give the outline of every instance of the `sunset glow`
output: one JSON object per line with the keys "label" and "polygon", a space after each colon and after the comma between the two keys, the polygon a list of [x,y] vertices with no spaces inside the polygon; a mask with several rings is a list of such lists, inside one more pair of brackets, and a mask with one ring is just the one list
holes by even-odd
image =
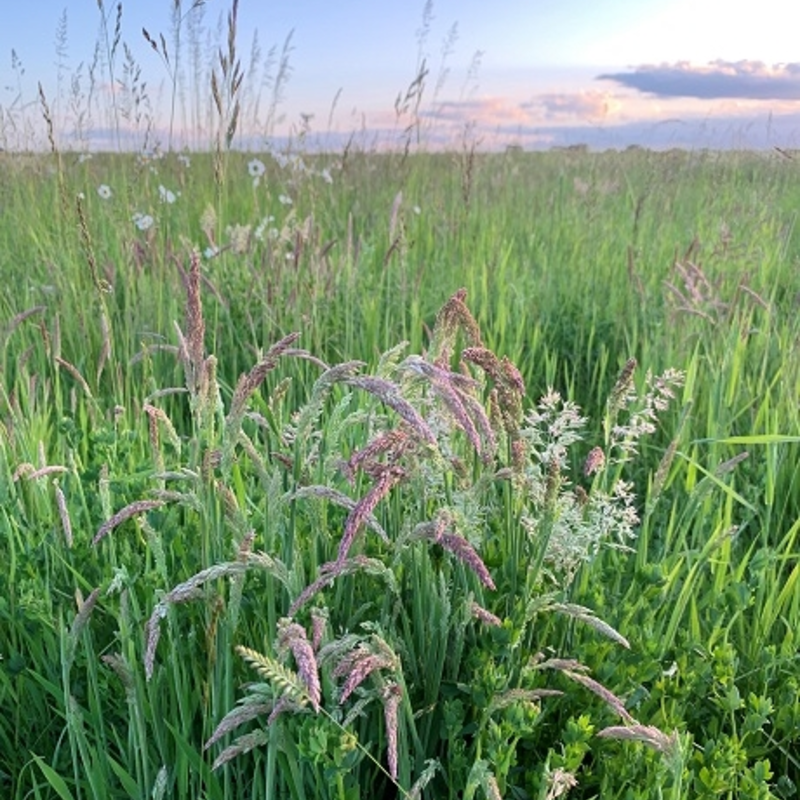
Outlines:
{"label": "sunset glow", "polygon": [[[247,147],[301,135],[309,147],[337,147],[351,138],[390,147],[412,121],[431,148],[454,146],[472,136],[486,148],[538,148],[582,142],[597,148],[629,146],[736,147],[795,147],[800,120],[800,65],[796,59],[794,26],[782,23],[791,9],[785,0],[764,0],[755,16],[750,4],[683,0],[567,0],[560,4],[506,0],[489,5],[479,0],[372,4],[347,0],[333,5],[316,0],[265,4],[241,0],[237,23],[237,57],[241,60],[245,98],[236,144]],[[84,0],[38,0],[35,27],[25,6],[11,5],[0,33],[2,83],[0,87],[0,144],[11,150],[33,129],[41,146],[44,139],[38,83],[51,109],[61,141],[71,147],[135,146],[144,114],[149,114],[151,141],[206,148],[213,137],[210,74],[226,44],[227,3],[210,0],[192,11],[192,3],[144,0],[122,5],[119,40],[114,47],[118,5]],[[121,122],[117,107],[114,127],[96,112],[79,119],[79,103],[111,101],[105,106],[129,104]],[[140,127],[133,125],[131,84],[138,69]],[[420,97],[412,91],[424,65],[425,70]],[[274,88],[283,55],[287,68]],[[159,52],[163,36],[168,58]]]}

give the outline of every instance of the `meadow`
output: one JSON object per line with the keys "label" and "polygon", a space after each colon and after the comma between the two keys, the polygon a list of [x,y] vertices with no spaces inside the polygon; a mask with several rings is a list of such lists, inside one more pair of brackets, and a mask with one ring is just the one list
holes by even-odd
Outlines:
{"label": "meadow", "polygon": [[[94,152],[61,147],[56,112],[68,98],[37,98],[47,145],[0,154],[0,497],[0,796],[14,799],[313,798],[792,798],[800,785],[800,565],[798,561],[800,336],[800,153],[625,150],[482,153],[476,143],[438,154],[417,141],[422,70],[398,105],[398,148],[387,153],[352,142],[337,152],[313,152],[298,135],[286,147],[236,148],[237,122],[255,107],[236,50],[234,2],[225,47],[213,48],[193,90],[210,89],[206,148]],[[119,140],[121,121],[146,123],[147,95],[127,46],[118,106],[104,111]],[[182,10],[176,2],[175,43],[144,33],[178,92]],[[121,16],[101,3],[109,78],[120,55]],[[28,103],[0,115],[1,133],[29,131]],[[280,94],[285,51],[272,87]]]}
{"label": "meadow", "polygon": [[3,797],[558,797],[792,797],[800,774],[798,492],[798,162],[778,154],[632,151],[621,153],[303,154],[31,155],[3,155],[0,267],[3,285],[1,476],[0,776]]}

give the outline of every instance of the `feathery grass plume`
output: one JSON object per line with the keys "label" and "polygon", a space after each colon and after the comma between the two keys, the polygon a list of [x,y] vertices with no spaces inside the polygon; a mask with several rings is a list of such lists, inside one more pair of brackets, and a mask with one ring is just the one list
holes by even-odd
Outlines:
{"label": "feathery grass plume", "polygon": [[210,355],[202,362],[200,381],[197,393],[194,397],[196,413],[199,421],[200,430],[204,431],[207,440],[212,440],[216,427],[215,423],[217,418],[222,418],[223,408],[217,377],[217,359],[215,355]]}
{"label": "feathery grass plume", "polygon": [[454,423],[464,432],[477,453],[482,454],[486,443],[485,460],[491,458],[496,446],[494,435],[489,419],[483,406],[472,394],[478,387],[478,383],[471,378],[427,362],[419,356],[410,356],[399,366],[427,379],[434,393],[442,402]]}
{"label": "feathery grass plume", "polygon": [[487,708],[487,714],[491,715],[497,711],[518,703],[532,704],[541,699],[549,697],[563,696],[563,692],[559,690],[549,689],[527,689],[518,688],[505,691],[492,697],[491,701]]}
{"label": "feathery grass plume", "polygon": [[150,795],[151,800],[161,800],[165,797],[168,786],[168,771],[166,765],[162,764],[156,775]]}
{"label": "feathery grass plume", "polygon": [[638,361],[634,358],[629,358],[623,368],[608,398],[606,408],[607,417],[611,420],[615,420],[618,413],[622,408],[626,407],[635,396],[634,389],[634,374]]}
{"label": "feathery grass plume", "polygon": [[300,411],[296,426],[296,436],[298,440],[305,441],[314,430],[324,407],[325,401],[334,385],[352,378],[366,364],[361,361],[349,361],[326,369],[317,379],[312,388],[310,398]]}
{"label": "feathery grass plume", "polygon": [[53,474],[63,474],[69,471],[67,467],[60,465],[48,465],[50,466],[45,466],[28,473],[26,477],[30,482]]}
{"label": "feathery grass plume", "polygon": [[460,534],[447,532],[447,528],[453,525],[453,520],[447,512],[442,512],[435,521],[417,525],[411,535],[415,538],[424,538],[440,545],[444,549],[452,554],[469,568],[483,585],[492,590],[497,589],[487,567],[468,540]]}
{"label": "feathery grass plume", "polygon": [[357,687],[371,674],[379,670],[398,671],[400,664],[400,659],[383,639],[376,635],[372,635],[369,640],[363,641],[339,662],[333,672],[333,678],[346,678],[340,690],[339,703],[343,705]]}
{"label": "feathery grass plume", "polygon": [[567,603],[556,603],[547,607],[547,610],[552,610],[569,616],[588,625],[613,641],[619,644],[625,648],[630,650],[630,644],[628,640],[606,622],[596,616],[590,609],[577,604]]}
{"label": "feathery grass plume", "polygon": [[286,667],[276,660],[244,646],[236,646],[235,650],[259,675],[267,680],[280,698],[288,698],[301,709],[313,701],[309,694],[307,686],[299,675]]}
{"label": "feathery grass plume", "polygon": [[143,407],[144,412],[148,414],[148,431],[153,460],[157,471],[162,473],[165,468],[163,456],[161,451],[157,417],[151,410],[155,412],[155,408],[146,403]]}
{"label": "feathery grass plume", "polygon": [[263,715],[267,715],[272,711],[275,704],[271,701],[265,701],[260,693],[246,696],[230,711],[225,715],[203,746],[204,751],[210,748],[226,735],[242,725],[247,723]]}
{"label": "feathery grass plume", "polygon": [[[352,513],[358,505],[358,501],[331,487],[322,485],[310,485],[301,487],[287,495],[287,499],[300,499],[314,497],[328,500],[346,509]],[[376,532],[387,545],[390,541],[388,533],[380,524],[373,514],[367,514],[363,519],[363,523]]]}
{"label": "feathery grass plume", "polygon": [[239,755],[247,753],[259,747],[267,745],[269,741],[268,732],[261,729],[257,729],[251,733],[238,737],[235,742],[224,750],[215,760],[212,765],[212,771],[215,771]]}
{"label": "feathery grass plume", "polygon": [[669,736],[654,726],[648,726],[635,723],[627,726],[610,726],[598,732],[597,737],[640,742],[665,755],[675,755],[680,748],[680,740],[677,730]]}
{"label": "feathery grass plume", "polygon": [[146,680],[150,680],[154,671],[155,653],[160,636],[160,621],[166,617],[169,605],[184,603],[202,597],[202,586],[208,582],[226,576],[234,576],[247,570],[249,562],[236,561],[217,564],[200,571],[186,581],[176,586],[162,597],[160,601],[156,604],[146,625],[147,634],[144,661]]}
{"label": "feathery grass plume", "polygon": [[501,360],[489,349],[481,346],[467,347],[462,352],[463,360],[478,366],[492,379],[495,384],[490,394],[490,419],[496,420],[495,427],[503,429],[513,444],[518,439],[523,413],[522,399],[526,393],[526,388],[521,374],[515,365],[505,356]]}
{"label": "feathery grass plume", "polygon": [[103,539],[108,533],[121,524],[131,518],[146,512],[163,506],[165,502],[158,500],[144,500],[134,502],[123,508],[100,526],[92,541],[92,545],[95,545]]}
{"label": "feathery grass plume", "polygon": [[714,471],[715,476],[720,477],[734,470],[737,466],[748,458],[750,454],[746,451],[737,454],[731,458],[717,465]]}
{"label": "feathery grass plume", "polygon": [[465,301],[467,294],[466,288],[462,288],[452,295],[442,307],[437,314],[429,347],[429,358],[435,364],[444,368],[448,367],[451,361],[458,331],[463,330],[469,345],[473,347],[482,347],[482,339],[479,326],[466,305]]}
{"label": "feathery grass plume", "polygon": [[112,348],[111,327],[107,310],[104,301],[101,305],[99,319],[102,338],[102,343],[100,352],[98,356],[98,362],[96,376],[96,383],[98,386],[106,364],[112,353]]}
{"label": "feathery grass plume", "polygon": [[496,587],[488,569],[478,554],[466,538],[458,534],[443,533],[436,541],[446,550],[451,553],[464,563],[476,576],[483,585],[494,591]]}
{"label": "feathery grass plume", "polygon": [[100,588],[95,588],[85,600],[81,600],[79,592],[76,592],[76,601],[78,605],[78,610],[74,618],[69,631],[67,634],[64,658],[67,668],[70,669],[73,662],[77,644],[81,634],[86,626],[100,596]]}
{"label": "feathery grass plume", "polygon": [[187,388],[193,397],[197,394],[202,381],[205,364],[204,346],[205,336],[205,325],[200,288],[201,283],[200,260],[200,252],[193,248],[190,255],[190,262],[189,271],[185,275],[186,302],[185,321],[186,337],[180,337],[180,351],[184,367]]}
{"label": "feathery grass plume", "polygon": [[615,695],[609,690],[597,681],[585,674],[567,669],[562,669],[562,673],[574,681],[582,685],[601,699],[616,713],[627,723],[633,725],[638,724],[625,707],[624,701]]}
{"label": "feathery grass plume", "polygon": [[305,629],[297,623],[293,622],[288,618],[282,618],[278,623],[278,636],[277,643],[280,651],[287,649],[291,650],[297,665],[298,673],[306,688],[310,703],[315,712],[319,712],[321,697],[321,689],[317,665],[313,648],[307,637]]}
{"label": "feathery grass plume", "polygon": [[380,560],[358,555],[353,558],[328,562],[320,566],[317,579],[304,588],[289,608],[289,614],[292,616],[316,594],[323,589],[332,584],[336,578],[353,574],[362,571],[367,574],[382,578],[386,582],[387,588],[394,594],[398,593],[394,573]]}
{"label": "feathery grass plume", "polygon": [[222,460],[223,470],[229,468],[246,410],[247,403],[252,394],[260,387],[268,373],[276,367],[280,357],[299,337],[300,333],[293,333],[286,336],[270,347],[265,356],[246,374],[241,375],[231,400],[229,413],[225,421]]}
{"label": "feathery grass plume", "polygon": [[32,317],[40,314],[46,311],[47,307],[43,305],[39,305],[28,309],[15,315],[8,324],[3,334],[6,341],[23,322]]}
{"label": "feathery grass plume", "polygon": [[[161,423],[167,435],[168,440],[179,455],[182,448],[180,438],[169,416],[161,409],[152,405],[148,402],[144,402],[142,410],[147,414],[150,419]],[[155,438],[156,444],[158,441],[158,435],[156,432]],[[151,446],[153,443],[153,435],[151,431]]]}
{"label": "feathery grass plume", "polygon": [[499,617],[489,611],[477,603],[473,601],[470,604],[470,612],[472,616],[487,625],[497,627],[502,627],[502,622]]}
{"label": "feathery grass plume", "polygon": [[[168,574],[165,554],[162,536],[160,532],[156,531],[149,523],[145,517],[140,520],[141,527],[146,537],[148,545],[152,554],[158,575],[165,584],[168,580]],[[199,502],[194,494],[192,497],[199,507]]]}
{"label": "feathery grass plume", "polygon": [[383,703],[385,725],[387,741],[387,761],[390,777],[396,782],[398,775],[398,711],[402,696],[402,687],[393,681],[383,688],[381,695]]}
{"label": "feathery grass plume", "polygon": [[372,513],[380,501],[389,494],[392,488],[404,478],[406,474],[405,470],[397,466],[390,466],[384,468],[377,478],[375,483],[366,494],[358,502],[346,519],[343,533],[338,552],[337,562],[345,561],[349,551],[360,530],[364,526],[366,518]]}
{"label": "feathery grass plume", "polygon": [[[54,360],[59,366],[63,368],[78,382],[87,398],[88,399],[93,402],[94,398],[87,382],[76,367],[64,359],[58,356],[56,356]],[[90,405],[90,409],[93,410],[93,406]]]}
{"label": "feathery grass plume", "polygon": [[330,615],[329,609],[325,608],[313,607],[310,612],[312,624],[312,638],[311,642],[313,650],[316,652],[320,649]]}
{"label": "feathery grass plume", "polygon": [[[415,442],[410,439],[407,432],[401,428],[395,428],[380,433],[361,449],[354,450],[347,461],[342,464],[342,471],[350,483],[354,483],[356,471],[360,469],[368,474],[373,474],[388,466],[395,465],[403,455],[414,450]],[[377,458],[382,455],[386,455],[387,463],[378,462]]]}
{"label": "feathery grass plume", "polygon": [[67,547],[72,549],[73,541],[73,534],[71,521],[64,494],[57,482],[58,481],[54,481],[54,488],[57,506],[62,526],[62,529]]}
{"label": "feathery grass plume", "polygon": [[437,441],[434,433],[416,409],[403,397],[399,386],[391,381],[367,376],[360,376],[345,380],[346,384],[366,391],[378,398],[381,402],[393,409],[410,427],[419,437],[423,441],[436,449]]}
{"label": "feathery grass plume", "polygon": [[109,667],[117,676],[122,684],[127,700],[135,700],[136,692],[136,683],[133,671],[122,654],[118,653],[110,653],[101,656],[101,661]]}

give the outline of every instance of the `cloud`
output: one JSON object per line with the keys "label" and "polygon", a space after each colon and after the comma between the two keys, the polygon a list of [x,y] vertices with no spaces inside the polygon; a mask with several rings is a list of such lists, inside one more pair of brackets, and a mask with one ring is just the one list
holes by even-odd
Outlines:
{"label": "cloud", "polygon": [[592,120],[604,119],[620,110],[620,102],[607,92],[587,91],[578,93],[545,93],[534,96],[531,101],[521,104],[522,108],[538,117],[543,117],[548,120],[585,119]]}
{"label": "cloud", "polygon": [[529,118],[527,114],[520,105],[501,97],[487,97],[483,98],[458,101],[448,101],[437,104],[433,107],[422,112],[422,116],[440,121],[460,123],[467,121],[475,121],[485,123],[515,122],[527,122]]}
{"label": "cloud", "polygon": [[731,62],[718,60],[703,66],[694,65],[688,62],[679,62],[674,64],[642,65],[629,72],[604,74],[597,76],[597,80],[609,80],[644,93],[661,97],[687,97],[703,99],[796,100],[800,100],[800,63],[777,64],[770,66],[758,61],[744,61]]}

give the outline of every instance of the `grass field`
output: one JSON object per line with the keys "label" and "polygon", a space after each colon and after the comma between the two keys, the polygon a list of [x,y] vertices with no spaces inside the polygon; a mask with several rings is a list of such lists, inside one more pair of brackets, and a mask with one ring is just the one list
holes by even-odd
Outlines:
{"label": "grass field", "polygon": [[[3,155],[0,275],[4,284],[0,412],[0,656],[0,784],[4,797],[559,797],[792,797],[800,777],[798,486],[798,162],[775,155],[629,151],[622,153],[295,156],[237,154],[156,156]],[[645,377],[684,371],[667,409],[668,388]],[[581,465],[594,447],[605,457],[588,476]]]}
{"label": "grass field", "polygon": [[[47,96],[0,111],[0,137],[27,134],[39,112],[49,146],[0,153],[0,590],[0,796],[14,800],[321,798],[625,798],[793,798],[800,783],[800,484],[800,314],[800,153],[563,150],[544,153],[427,152],[418,114],[425,76],[421,71],[398,106],[398,152],[307,153],[301,135],[287,150],[237,151],[237,124],[260,104],[239,64],[235,4],[188,93],[209,103],[195,121],[209,135],[206,152],[87,153],[64,150]],[[150,104],[131,50],[121,49],[122,7],[98,4],[103,24],[91,76],[108,71],[112,107],[98,111],[96,86],[75,89],[77,139],[90,119],[151,136]],[[181,30],[198,53],[201,33],[175,1],[173,41],[144,34],[169,74],[173,113],[182,79]],[[287,74],[288,42],[278,59],[264,142]],[[66,14],[56,47],[66,53]]]}

